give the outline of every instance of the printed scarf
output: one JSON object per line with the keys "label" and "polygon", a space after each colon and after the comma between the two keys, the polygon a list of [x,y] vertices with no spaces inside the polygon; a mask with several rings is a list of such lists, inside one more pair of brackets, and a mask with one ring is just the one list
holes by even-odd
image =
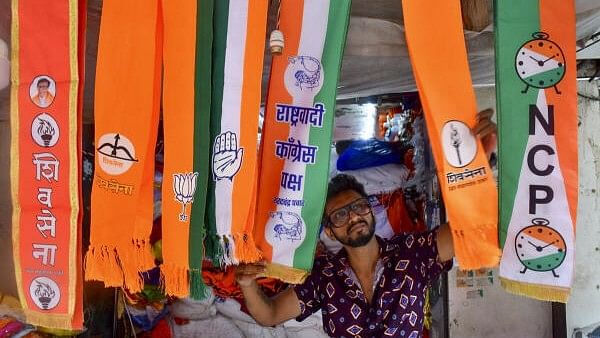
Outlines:
{"label": "printed scarf", "polygon": [[256,218],[255,239],[265,258],[269,262],[267,274],[291,283],[300,283],[311,270],[325,201],[327,183],[336,91],[349,18],[350,0],[282,1],[280,11],[280,29],[285,37],[285,47],[282,55],[273,57],[262,140],[258,203]]}
{"label": "printed scarf", "polygon": [[260,257],[252,236],[256,203],[256,184],[259,112],[268,4],[268,0],[215,0],[214,16],[212,94],[210,122],[211,152],[210,166],[212,171],[209,178],[206,216],[208,235],[206,241],[207,256],[216,265],[227,265],[257,261]]}
{"label": "printed scarf", "polygon": [[57,0],[50,6],[39,6],[29,1],[12,0],[11,136],[11,186],[13,209],[13,250],[18,293],[28,323],[49,328],[68,330],[79,330],[83,328],[83,302],[81,260],[81,171],[81,109],[86,2]]}
{"label": "printed scarf", "polygon": [[577,97],[576,90],[575,17],[574,1],[560,0],[502,1],[496,1],[496,56],[497,104],[499,127],[500,241],[504,247],[500,267],[501,284],[509,292],[543,300],[567,302],[574,274],[575,232],[578,190]]}
{"label": "printed scarf", "polygon": [[461,269],[474,269],[494,266],[498,263],[500,254],[497,237],[497,192],[493,176],[480,141],[471,129],[475,126],[477,109],[471,80],[462,27],[460,0],[437,1],[435,10],[431,10],[431,3],[418,0],[403,0],[403,6],[407,41],[411,61],[424,112],[441,188],[453,237],[455,253]]}

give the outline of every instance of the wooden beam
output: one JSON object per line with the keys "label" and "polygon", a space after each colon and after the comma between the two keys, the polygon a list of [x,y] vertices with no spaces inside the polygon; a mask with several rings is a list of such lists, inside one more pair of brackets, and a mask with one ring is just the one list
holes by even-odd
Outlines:
{"label": "wooden beam", "polygon": [[461,0],[463,27],[466,30],[475,31],[480,32],[491,23],[491,0]]}

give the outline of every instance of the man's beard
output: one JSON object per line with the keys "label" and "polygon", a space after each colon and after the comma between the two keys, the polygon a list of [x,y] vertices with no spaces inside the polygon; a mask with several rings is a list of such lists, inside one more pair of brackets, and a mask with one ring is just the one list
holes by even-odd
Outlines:
{"label": "man's beard", "polygon": [[[369,228],[369,232],[363,235],[359,235],[355,238],[351,238],[350,236],[346,236],[341,238],[334,234],[334,238],[344,245],[355,248],[365,246],[373,238],[375,231],[374,219]],[[368,223],[365,219],[364,224],[365,222],[368,227]],[[348,226],[353,226],[352,224]]]}

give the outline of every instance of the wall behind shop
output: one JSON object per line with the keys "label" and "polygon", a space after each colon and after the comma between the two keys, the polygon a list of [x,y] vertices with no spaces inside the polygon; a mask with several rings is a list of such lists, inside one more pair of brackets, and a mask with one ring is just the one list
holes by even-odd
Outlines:
{"label": "wall behind shop", "polygon": [[[594,100],[580,96],[578,101],[580,127],[579,132],[579,196],[575,259],[576,259],[574,286],[572,294],[567,305],[567,333],[571,338],[575,328],[600,327],[600,225],[599,221],[600,211],[600,110],[600,101]],[[591,82],[583,81],[579,83],[578,91],[585,96],[599,98],[600,81]],[[584,332],[583,337],[588,337]]]}

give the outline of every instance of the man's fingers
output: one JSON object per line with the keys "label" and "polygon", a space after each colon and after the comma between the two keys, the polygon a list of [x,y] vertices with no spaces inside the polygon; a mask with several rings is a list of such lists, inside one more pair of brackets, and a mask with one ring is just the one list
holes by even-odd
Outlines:
{"label": "man's fingers", "polygon": [[480,129],[477,133],[478,136],[482,138],[487,136],[491,134],[496,132],[496,125],[494,124],[488,124]]}
{"label": "man's fingers", "polygon": [[490,108],[489,108],[479,112],[477,116],[478,120],[489,119],[493,116],[494,112],[494,110]]}

